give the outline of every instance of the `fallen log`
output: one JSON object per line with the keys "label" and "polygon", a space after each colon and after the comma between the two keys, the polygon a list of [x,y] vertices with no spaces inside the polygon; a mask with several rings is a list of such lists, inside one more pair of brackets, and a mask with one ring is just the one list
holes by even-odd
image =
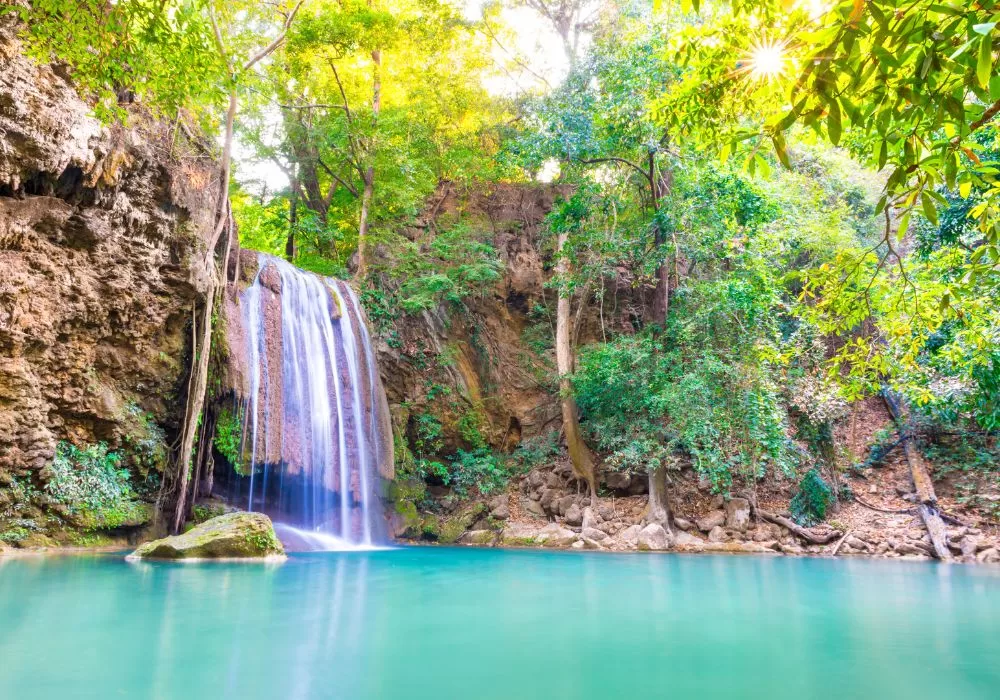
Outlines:
{"label": "fallen log", "polygon": [[832,552],[831,556],[837,556],[841,548],[852,531],[848,529],[843,535],[834,548]]}
{"label": "fallen log", "polygon": [[918,500],[918,512],[930,537],[934,553],[941,561],[950,561],[952,557],[947,541],[947,531],[938,506],[933,484],[925,464],[906,428],[900,407],[888,387],[883,387],[882,396],[902,441],[904,455],[908,464]]}

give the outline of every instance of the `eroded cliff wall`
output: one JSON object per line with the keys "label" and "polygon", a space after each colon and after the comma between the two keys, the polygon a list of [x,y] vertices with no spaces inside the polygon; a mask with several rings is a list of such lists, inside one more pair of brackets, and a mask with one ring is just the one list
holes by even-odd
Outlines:
{"label": "eroded cliff wall", "polygon": [[[219,174],[211,157],[166,126],[133,109],[127,127],[109,127],[96,121],[61,66],[40,66],[25,58],[11,28],[0,27],[0,386],[0,518],[43,519],[46,471],[62,439],[82,445],[104,442],[124,455],[124,465],[145,469],[162,468],[168,456],[167,445],[180,420],[192,309],[205,288],[207,269],[202,262],[219,191]],[[10,493],[14,479],[40,493],[29,502]]]}

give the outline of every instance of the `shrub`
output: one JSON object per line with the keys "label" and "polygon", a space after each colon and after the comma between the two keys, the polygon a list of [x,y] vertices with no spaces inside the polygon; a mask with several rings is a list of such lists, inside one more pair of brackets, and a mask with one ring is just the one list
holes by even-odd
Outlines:
{"label": "shrub", "polygon": [[80,448],[66,442],[60,442],[57,446],[56,456],[50,468],[50,474],[45,489],[54,500],[67,506],[84,528],[113,528],[128,524],[137,524],[148,519],[148,509],[134,499],[136,495],[131,485],[129,471],[121,467],[122,457],[119,453],[109,450],[104,442]]}
{"label": "shrub", "polygon": [[244,469],[242,447],[242,427],[238,418],[230,409],[226,408],[221,411],[217,418],[213,443],[218,452],[225,458],[237,473],[245,476],[250,473]]}
{"label": "shrub", "polygon": [[828,509],[833,500],[833,491],[814,467],[805,474],[799,484],[799,490],[790,502],[790,511],[793,519],[801,525],[806,526],[814,525],[824,520]]}
{"label": "shrub", "polygon": [[453,488],[458,494],[463,496],[474,487],[478,489],[481,494],[486,495],[503,490],[506,486],[511,476],[511,472],[507,464],[488,448],[482,447],[470,451],[458,450],[450,465],[450,481]]}

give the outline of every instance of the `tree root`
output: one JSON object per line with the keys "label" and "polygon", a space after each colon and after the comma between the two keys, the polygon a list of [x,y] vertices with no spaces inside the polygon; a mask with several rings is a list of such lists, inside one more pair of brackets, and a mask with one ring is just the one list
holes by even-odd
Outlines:
{"label": "tree root", "polygon": [[787,518],[764,511],[754,505],[753,508],[759,518],[764,520],[781,526],[787,529],[802,539],[812,544],[822,545],[827,544],[842,535],[839,531],[833,530],[818,532],[801,526]]}

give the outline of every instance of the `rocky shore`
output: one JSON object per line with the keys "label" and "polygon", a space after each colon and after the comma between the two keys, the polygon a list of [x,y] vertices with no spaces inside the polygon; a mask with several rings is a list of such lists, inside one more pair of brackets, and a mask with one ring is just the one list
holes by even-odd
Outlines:
{"label": "rocky shore", "polygon": [[[454,513],[440,517],[436,535],[422,538],[470,546],[555,548],[603,551],[659,551],[810,556],[855,556],[920,560],[933,558],[930,540],[916,513],[902,508],[875,510],[856,501],[843,501],[828,522],[806,530],[813,542],[785,526],[759,518],[749,498],[712,495],[691,469],[674,474],[671,499],[672,517],[669,528],[646,520],[647,497],[642,483],[621,474],[606,474],[596,504],[582,492],[567,463],[535,470],[513,482],[509,492],[456,508]],[[948,543],[956,562],[1000,564],[1000,538],[995,527],[971,517],[948,528]],[[788,519],[784,484],[773,484],[755,494],[760,505],[779,519]],[[887,482],[898,476],[890,469],[879,476]],[[897,493],[894,497],[905,505],[905,499]]]}

